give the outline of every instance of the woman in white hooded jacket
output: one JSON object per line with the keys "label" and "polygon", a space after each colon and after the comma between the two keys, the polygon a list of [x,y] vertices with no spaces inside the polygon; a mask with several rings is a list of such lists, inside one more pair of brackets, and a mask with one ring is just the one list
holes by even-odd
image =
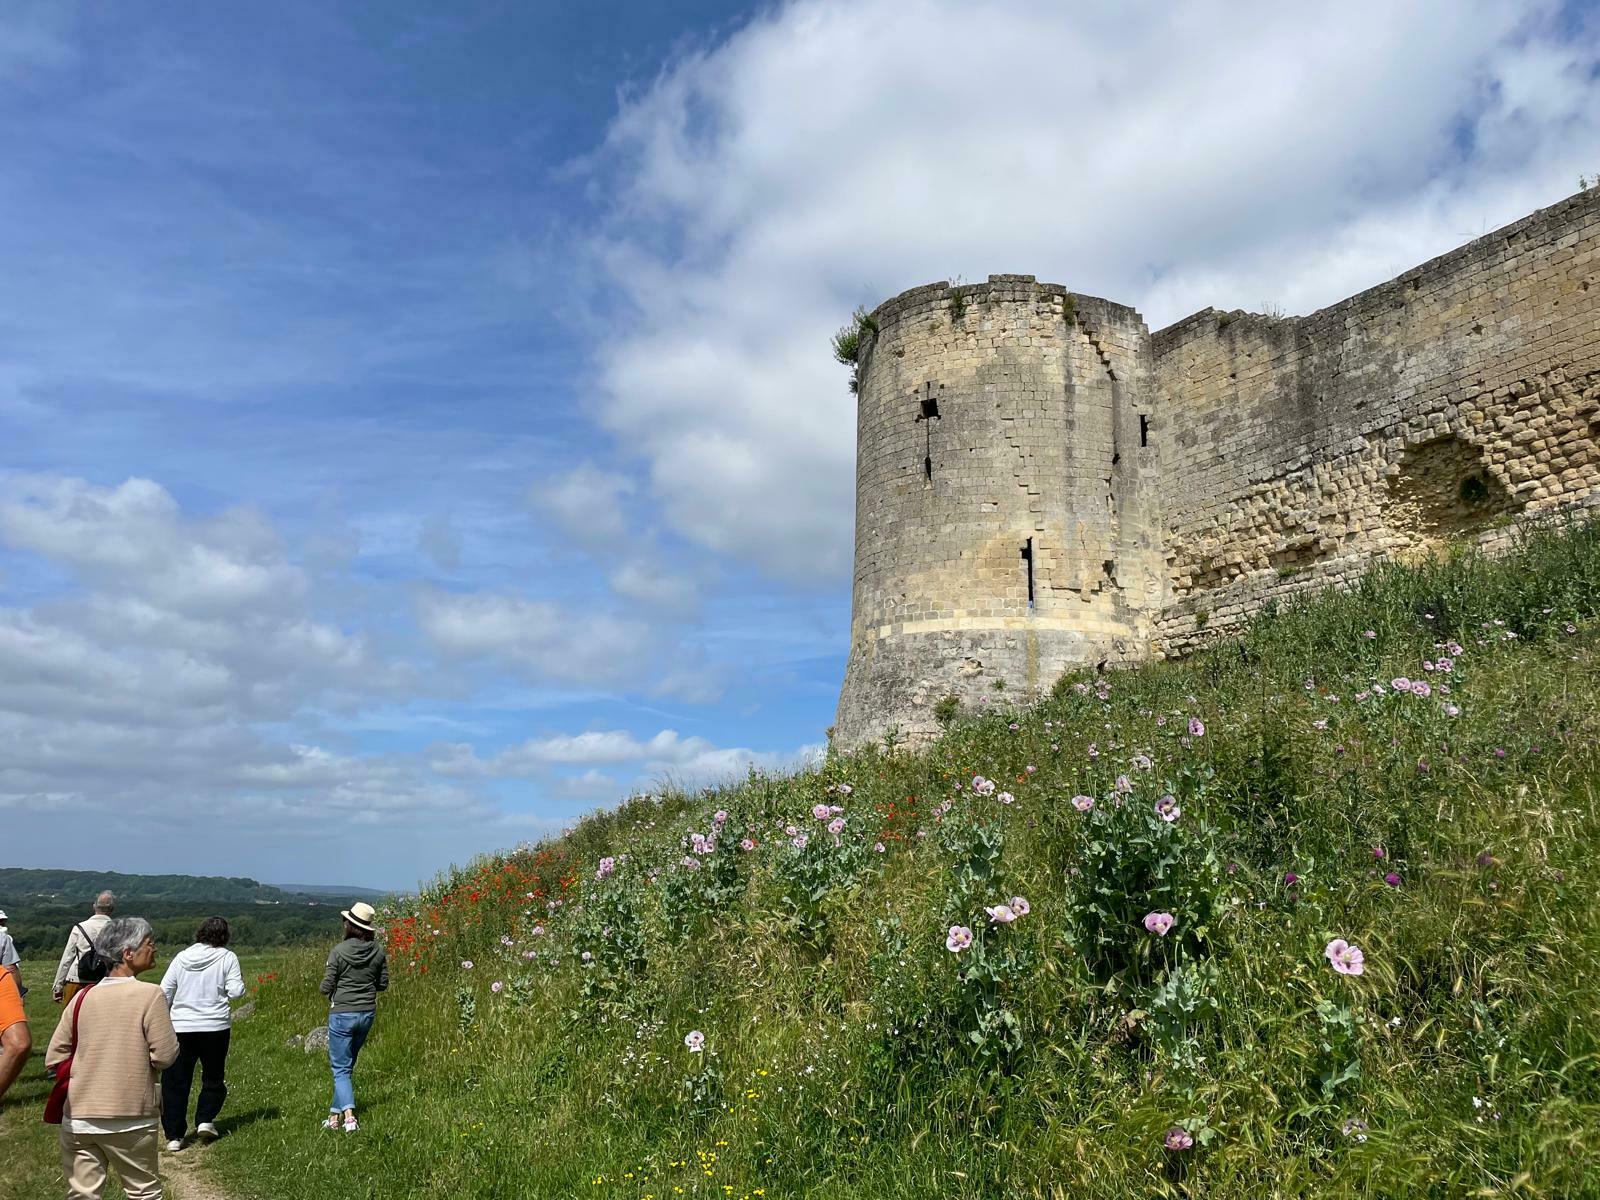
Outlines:
{"label": "woman in white hooded jacket", "polygon": [[160,985],[166,996],[179,1044],[178,1059],[161,1074],[162,1122],[169,1152],[182,1150],[187,1129],[187,1112],[195,1064],[200,1063],[202,1079],[196,1110],[196,1135],[206,1141],[219,1135],[214,1123],[226,1098],[225,1062],[231,1035],[232,1012],[229,1001],[244,996],[245,990],[239,959],[226,946],[231,934],[225,918],[211,917],[199,927],[195,943],[178,954],[170,964]]}

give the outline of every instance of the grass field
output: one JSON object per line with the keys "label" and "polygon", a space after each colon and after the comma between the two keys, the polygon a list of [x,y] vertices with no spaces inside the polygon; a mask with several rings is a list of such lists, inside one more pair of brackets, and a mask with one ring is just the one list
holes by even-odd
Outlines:
{"label": "grass field", "polygon": [[1471,557],[1378,572],[1356,591],[1264,617],[1241,639],[1182,662],[1069,680],[1038,708],[958,723],[929,751],[838,755],[796,778],[755,777],[707,794],[638,797],[554,842],[470,864],[437,881],[406,909],[384,913],[394,981],[357,1074],[362,1132],[325,1135],[326,1061],[287,1043],[323,1021],[319,948],[285,953],[260,986],[258,1014],[236,1031],[228,1136],[205,1153],[209,1172],[240,1200],[783,1197],[870,1200],[970,1197],[1600,1196],[1594,1165],[1600,1118],[1600,528],[1536,536],[1520,554],[1493,564]]}

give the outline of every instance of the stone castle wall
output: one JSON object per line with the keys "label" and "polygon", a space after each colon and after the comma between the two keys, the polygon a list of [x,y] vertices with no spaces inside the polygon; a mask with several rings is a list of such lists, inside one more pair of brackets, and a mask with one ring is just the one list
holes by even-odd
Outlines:
{"label": "stone castle wall", "polygon": [[1028,696],[1048,687],[1065,669],[1180,652],[1239,623],[1270,597],[1352,579],[1379,558],[1420,552],[1449,537],[1494,538],[1515,516],[1600,501],[1600,191],[1586,191],[1347,300],[1301,319],[1204,311],[1152,336],[1134,310],[1021,276],[993,276],[985,285],[918,287],[881,305],[858,362],[857,524],[851,652],[834,735],[845,746],[881,736],[890,727],[916,739],[936,731],[935,704],[951,695],[964,707]]}
{"label": "stone castle wall", "polygon": [[1490,536],[1511,517],[1600,499],[1597,394],[1600,382],[1600,191],[1586,191],[1310,316],[1287,319],[1203,311],[1153,336],[1156,386],[1169,427],[1159,431],[1165,459],[1161,499],[1173,605],[1158,623],[1158,648],[1171,653],[1244,619],[1270,596],[1352,579],[1378,558],[1412,554],[1453,535]]}

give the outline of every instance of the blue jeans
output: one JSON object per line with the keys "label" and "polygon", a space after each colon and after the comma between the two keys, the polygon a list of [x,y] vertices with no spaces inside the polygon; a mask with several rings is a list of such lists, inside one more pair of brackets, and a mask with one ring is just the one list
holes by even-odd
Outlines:
{"label": "blue jeans", "polygon": [[369,1035],[375,1016],[375,1011],[330,1013],[328,1021],[328,1054],[333,1076],[333,1098],[330,1112],[352,1110],[355,1105],[352,1081],[352,1072],[361,1049]]}

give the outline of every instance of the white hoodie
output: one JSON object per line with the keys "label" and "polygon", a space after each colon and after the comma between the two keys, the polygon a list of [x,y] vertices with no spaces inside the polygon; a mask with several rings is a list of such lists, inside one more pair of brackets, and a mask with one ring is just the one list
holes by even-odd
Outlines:
{"label": "white hoodie", "polygon": [[174,1030],[179,1032],[217,1031],[231,1028],[231,1012],[229,1000],[241,997],[246,993],[239,961],[233,951],[196,942],[179,953],[172,961],[163,978],[161,986],[169,1005]]}

